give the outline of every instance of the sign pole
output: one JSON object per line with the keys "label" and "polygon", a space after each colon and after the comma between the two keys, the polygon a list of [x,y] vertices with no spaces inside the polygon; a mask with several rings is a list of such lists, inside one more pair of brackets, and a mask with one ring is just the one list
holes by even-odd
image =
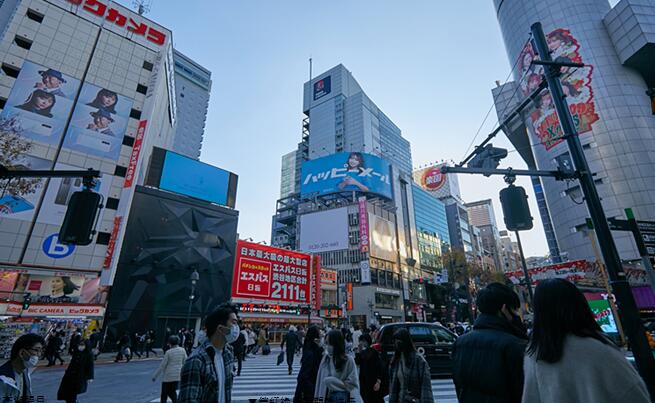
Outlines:
{"label": "sign pole", "polygon": [[524,280],[529,292],[530,299],[531,305],[535,306],[534,305],[534,296],[532,286],[532,282],[527,265],[524,254],[520,236],[518,231],[514,231],[517,238],[517,242],[519,249],[522,265],[524,273]]}

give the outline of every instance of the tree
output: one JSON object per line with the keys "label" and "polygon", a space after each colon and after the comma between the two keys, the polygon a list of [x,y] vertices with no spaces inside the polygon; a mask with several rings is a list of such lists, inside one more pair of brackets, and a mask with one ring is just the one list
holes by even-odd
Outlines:
{"label": "tree", "polygon": [[[32,148],[32,143],[26,140],[22,135],[23,129],[19,121],[15,116],[7,119],[0,119],[0,165],[12,169],[30,169],[30,163],[22,163],[21,160]],[[32,194],[36,192],[44,180],[39,178],[22,178],[24,179],[0,180],[0,195],[4,196],[5,192],[12,195],[21,195]]]}

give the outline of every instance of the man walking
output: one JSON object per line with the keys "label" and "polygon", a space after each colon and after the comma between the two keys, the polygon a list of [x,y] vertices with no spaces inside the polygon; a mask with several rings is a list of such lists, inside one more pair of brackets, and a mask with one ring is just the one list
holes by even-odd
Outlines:
{"label": "man walking", "polygon": [[179,346],[179,337],[174,335],[169,337],[168,344],[170,347],[166,352],[160,365],[152,377],[152,381],[155,382],[159,374],[163,374],[162,381],[160,402],[166,402],[169,397],[173,403],[178,403],[177,390],[178,384],[180,380],[181,369],[187,357],[185,349]]}
{"label": "man walking", "polygon": [[477,306],[481,314],[474,323],[472,331],[459,337],[453,346],[453,379],[456,387],[459,403],[520,403],[523,389],[523,367],[524,353],[527,342],[527,336],[519,314],[520,302],[518,296],[508,287],[499,283],[492,283],[479,292],[476,301]]}
{"label": "man walking", "polygon": [[21,336],[15,341],[11,349],[10,360],[0,367],[0,393],[3,401],[28,402],[32,402],[36,398],[32,395],[31,378],[30,373],[36,366],[43,350],[44,342],[43,338],[35,334],[29,333]]}
{"label": "man walking", "polygon": [[289,328],[289,330],[283,339],[280,347],[284,351],[285,343],[287,347],[286,356],[287,362],[289,375],[293,374],[292,373],[292,369],[296,350],[300,343],[298,335],[297,335],[295,326],[291,325]]}
{"label": "man walking", "polygon": [[233,380],[232,370],[234,363],[234,355],[230,343],[236,341],[240,331],[237,323],[237,319],[234,309],[228,306],[222,306],[208,315],[205,320],[207,339],[187,360],[182,369],[179,398],[180,403],[214,402],[223,403],[230,403]]}

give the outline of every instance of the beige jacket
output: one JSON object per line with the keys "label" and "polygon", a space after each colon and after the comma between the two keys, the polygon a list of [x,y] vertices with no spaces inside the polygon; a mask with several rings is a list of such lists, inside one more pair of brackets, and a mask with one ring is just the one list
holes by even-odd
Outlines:
{"label": "beige jacket", "polygon": [[153,375],[153,378],[157,378],[162,372],[163,374],[162,382],[173,382],[180,381],[182,367],[187,358],[186,350],[180,346],[167,350],[159,367]]}

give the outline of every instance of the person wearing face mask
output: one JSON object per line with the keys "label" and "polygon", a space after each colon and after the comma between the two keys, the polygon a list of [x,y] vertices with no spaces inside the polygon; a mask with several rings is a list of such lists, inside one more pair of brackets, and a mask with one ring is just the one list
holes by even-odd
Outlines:
{"label": "person wearing face mask", "polygon": [[519,315],[520,301],[517,294],[504,284],[493,283],[478,292],[476,303],[480,314],[474,323],[473,330],[459,337],[453,346],[453,378],[460,403],[521,403],[523,387],[523,363],[527,340],[526,331]]}
{"label": "person wearing face mask", "polygon": [[344,337],[342,332],[337,329],[328,333],[326,340],[326,348],[327,354],[325,354],[320,364],[317,376],[314,397],[318,402],[333,403],[362,403],[359,385],[359,379],[356,365],[354,359],[346,353],[346,347]]}
{"label": "person wearing face mask", "polygon": [[31,378],[31,373],[38,363],[39,359],[44,347],[44,341],[42,337],[35,334],[29,333],[21,336],[15,341],[12,347],[10,355],[10,360],[0,367],[0,396],[8,401],[24,402],[33,401]]}
{"label": "person wearing face mask", "polygon": [[297,384],[293,400],[293,403],[314,403],[314,393],[317,376],[320,364],[325,350],[321,347],[320,334],[318,327],[314,325],[309,327],[305,335],[302,351],[301,365],[297,380]]}
{"label": "person wearing face mask", "polygon": [[57,394],[57,399],[65,401],[67,403],[76,403],[78,395],[87,392],[88,383],[94,379],[94,362],[89,340],[82,340],[75,348],[70,362],[61,381]]}
{"label": "person wearing face mask", "polygon": [[410,334],[406,328],[401,328],[393,334],[394,348],[395,352],[389,366],[389,403],[434,403],[434,399],[430,377],[430,370],[428,364],[422,355],[418,354]]}
{"label": "person wearing face mask", "polygon": [[364,403],[383,403],[384,399],[381,388],[384,375],[385,366],[379,354],[375,349],[371,348],[372,342],[372,337],[368,334],[363,334],[358,339],[358,351],[355,356],[355,362],[359,367],[359,378],[361,390],[361,395]]}
{"label": "person wearing face mask", "polygon": [[197,403],[201,402],[222,403],[230,403],[233,380],[234,354],[231,344],[238,338],[240,332],[235,311],[231,306],[221,306],[205,318],[205,326],[207,338],[203,344],[195,349],[182,368],[178,403]]}

